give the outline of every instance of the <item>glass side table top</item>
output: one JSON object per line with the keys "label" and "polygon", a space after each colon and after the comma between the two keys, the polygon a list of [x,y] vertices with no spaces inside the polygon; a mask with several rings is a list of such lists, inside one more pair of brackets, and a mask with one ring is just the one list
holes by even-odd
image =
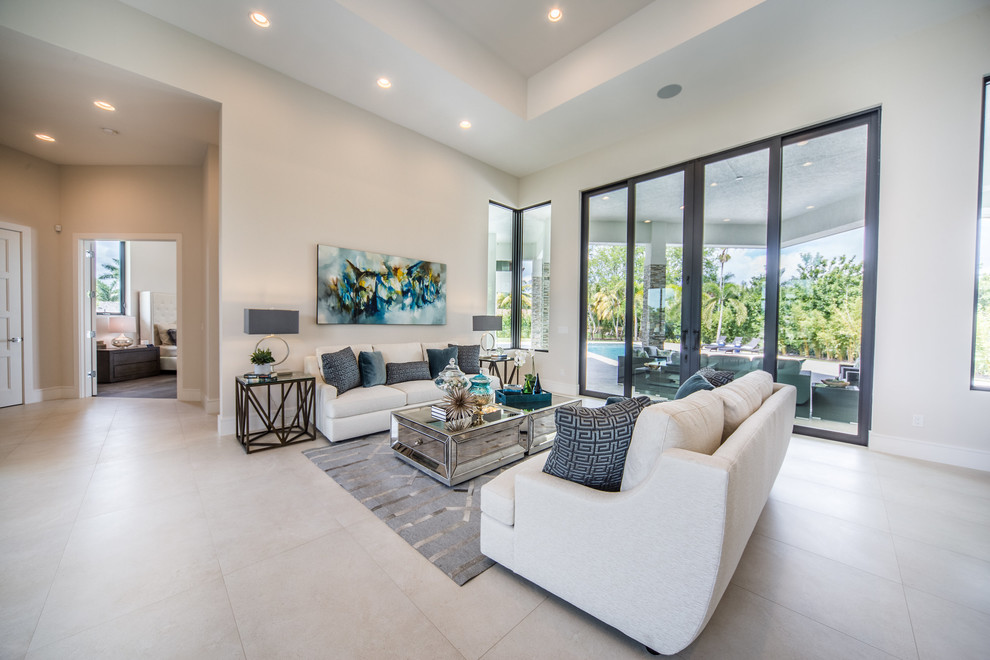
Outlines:
{"label": "glass side table top", "polygon": [[236,376],[236,380],[242,384],[247,385],[272,384],[304,381],[316,378],[313,375],[302,372],[278,372],[280,373],[263,376],[262,375],[246,374]]}

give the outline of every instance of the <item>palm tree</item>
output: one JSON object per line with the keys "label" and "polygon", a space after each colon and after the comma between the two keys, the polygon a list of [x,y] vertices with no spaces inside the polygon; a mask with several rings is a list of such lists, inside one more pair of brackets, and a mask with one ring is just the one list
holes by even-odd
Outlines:
{"label": "palm tree", "polygon": [[613,290],[599,290],[592,295],[591,310],[598,319],[603,321],[607,320],[611,321],[616,337],[620,336],[620,320],[624,315],[624,307],[623,302],[617,292]]}
{"label": "palm tree", "polygon": [[119,294],[118,287],[120,280],[120,258],[112,258],[110,263],[103,263],[104,273],[98,276],[97,289],[97,301],[115,302],[119,301]]}

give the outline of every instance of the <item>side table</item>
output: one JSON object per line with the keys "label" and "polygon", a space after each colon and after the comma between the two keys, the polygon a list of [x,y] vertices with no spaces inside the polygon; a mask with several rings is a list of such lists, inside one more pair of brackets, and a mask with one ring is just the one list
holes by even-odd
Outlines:
{"label": "side table", "polygon": [[[485,356],[478,358],[482,364],[488,363],[489,373],[499,377],[503,386],[510,383],[515,379],[517,371],[514,360],[506,355],[500,356]],[[501,365],[501,374],[498,366]],[[511,373],[509,370],[511,363]]]}
{"label": "side table", "polygon": [[[246,453],[250,453],[316,439],[315,426],[311,426],[315,407],[315,376],[291,372],[256,381],[241,376],[235,377],[235,402],[236,436]],[[250,424],[252,410],[259,417],[264,428],[256,431],[251,431]],[[286,406],[295,397],[295,411],[288,420]],[[274,411],[272,393],[273,387],[277,393]],[[271,434],[277,441],[260,441]],[[264,399],[258,397],[259,392],[263,392]]]}

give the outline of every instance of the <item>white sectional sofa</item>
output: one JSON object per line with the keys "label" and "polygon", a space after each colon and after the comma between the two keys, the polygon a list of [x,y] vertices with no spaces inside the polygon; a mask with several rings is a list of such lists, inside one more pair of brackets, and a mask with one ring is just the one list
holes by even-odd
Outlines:
{"label": "white sectional sofa", "polygon": [[773,383],[768,373],[759,370],[711,392],[698,392],[684,399],[646,407],[636,421],[619,492],[603,492],[542,472],[548,452],[514,466],[484,486],[481,493],[481,550],[492,559],[660,653],[675,654],[693,641],[708,623],[735,570],[783,461],[793,426],[795,387]]}
{"label": "white sectional sofa", "polygon": [[[313,355],[306,356],[304,360],[305,373],[316,376],[316,426],[331,443],[390,429],[390,413],[397,408],[424,405],[440,400],[442,394],[432,380],[417,380],[387,385],[353,388],[339,395],[336,388],[326,383],[323,377],[321,356],[326,353],[333,353],[348,347],[344,345],[317,347]],[[362,351],[380,351],[386,363],[427,361],[427,349],[448,347],[448,342],[428,343],[357,344],[349,346],[357,358]],[[501,386],[496,377],[489,376],[494,389]],[[449,343],[471,344],[474,342],[462,341]]]}

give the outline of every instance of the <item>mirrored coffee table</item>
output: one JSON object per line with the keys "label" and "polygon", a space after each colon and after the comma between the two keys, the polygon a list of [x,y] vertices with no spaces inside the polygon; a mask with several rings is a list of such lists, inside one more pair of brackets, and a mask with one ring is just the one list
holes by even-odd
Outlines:
{"label": "mirrored coffee table", "polygon": [[562,407],[579,407],[583,405],[581,398],[553,393],[550,401],[540,404],[528,404],[512,405],[510,400],[502,406],[511,410],[516,410],[526,415],[527,419],[526,423],[522,430],[526,437],[526,454],[532,454],[542,451],[551,447],[556,437],[555,410]]}
{"label": "mirrored coffee table", "polygon": [[523,412],[494,405],[491,413],[486,414],[484,421],[457,431],[453,425],[433,418],[430,406],[393,411],[391,421],[391,446],[396,456],[448,486],[453,486],[523,458],[527,450],[526,436],[521,432],[527,417]]}

